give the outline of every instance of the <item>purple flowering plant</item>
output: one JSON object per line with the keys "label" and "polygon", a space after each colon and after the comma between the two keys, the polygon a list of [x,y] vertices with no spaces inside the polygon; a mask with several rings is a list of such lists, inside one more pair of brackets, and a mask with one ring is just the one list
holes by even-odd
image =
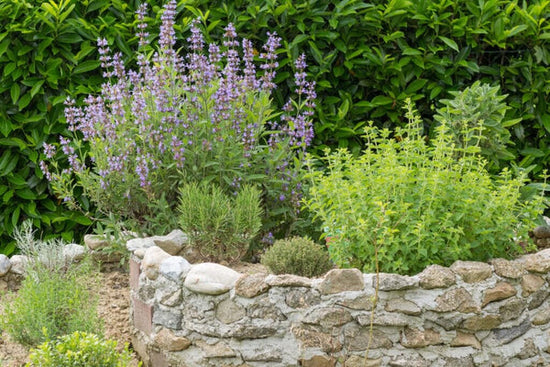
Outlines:
{"label": "purple flowering plant", "polygon": [[[65,116],[72,139],[61,136],[59,142],[44,145],[45,161],[41,162],[41,167],[53,190],[71,208],[81,207],[74,193],[81,189],[103,214],[115,215],[137,227],[154,231],[154,219],[162,211],[174,212],[178,199],[178,186],[187,182],[211,183],[221,186],[228,194],[236,194],[244,184],[252,184],[261,188],[266,217],[267,230],[275,228],[296,215],[301,197],[301,167],[306,148],[311,144],[313,137],[312,117],[315,100],[314,82],[307,82],[305,56],[300,56],[295,64],[296,99],[290,99],[281,112],[274,110],[269,96],[276,86],[273,81],[277,67],[277,51],[281,40],[274,32],[258,53],[249,39],[239,42],[232,23],[227,26],[222,44],[206,44],[197,21],[191,22],[186,55],[175,51],[176,42],[174,28],[177,2],[172,0],[164,6],[157,50],[148,57],[142,46],[137,58],[136,70],[127,70],[119,53],[112,53],[105,38],[97,40],[106,82],[100,95],[86,97],[83,107],[77,107],[74,100],[66,100]],[[146,3],[137,12],[139,45],[149,47],[146,21]],[[59,170],[57,162],[61,159],[68,159],[71,169]]]}

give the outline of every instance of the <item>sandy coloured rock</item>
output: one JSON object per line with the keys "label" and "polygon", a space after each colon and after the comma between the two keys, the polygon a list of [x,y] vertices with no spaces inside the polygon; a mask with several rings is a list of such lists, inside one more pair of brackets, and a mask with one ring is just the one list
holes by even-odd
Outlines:
{"label": "sandy coloured rock", "polygon": [[363,290],[365,286],[364,282],[363,275],[358,269],[333,269],[327,273],[319,285],[320,294],[333,294],[348,291],[356,291]]}
{"label": "sandy coloured rock", "polygon": [[142,270],[148,278],[153,280],[157,278],[159,273],[159,269],[162,262],[170,257],[170,255],[155,245],[146,249],[145,254],[141,263],[141,268]]}
{"label": "sandy coloured rock", "polygon": [[470,261],[459,261],[454,262],[449,269],[461,276],[465,283],[475,283],[480,282],[488,278],[492,275],[492,269],[490,265],[485,263]]}
{"label": "sandy coloured rock", "polygon": [[153,237],[153,241],[155,245],[159,247],[171,255],[176,255],[187,245],[189,241],[188,237],[185,233],[178,229],[171,231],[168,235],[162,236],[157,236]]}
{"label": "sandy coloured rock", "polygon": [[241,274],[225,266],[213,263],[200,263],[192,266],[184,281],[184,286],[193,292],[213,295],[220,294],[227,292],[234,286]]}

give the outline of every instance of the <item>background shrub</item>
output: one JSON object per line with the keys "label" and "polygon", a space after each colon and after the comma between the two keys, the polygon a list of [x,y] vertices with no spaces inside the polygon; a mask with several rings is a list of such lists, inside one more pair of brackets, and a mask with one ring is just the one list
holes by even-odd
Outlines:
{"label": "background shrub", "polygon": [[121,353],[117,352],[117,341],[104,340],[96,335],[77,331],[71,334],[63,336],[54,341],[50,340],[45,342],[41,345],[32,351],[29,357],[30,361],[26,366],[29,367],[37,366],[44,367],[130,367],[131,357],[127,344]]}
{"label": "background shrub", "polygon": [[[510,108],[506,113],[505,121],[523,120],[513,125],[503,126],[510,132],[513,145],[507,147],[520,167],[532,167],[533,177],[548,164],[550,127],[549,94],[549,21],[546,17],[550,4],[543,0],[519,2],[509,0],[423,1],[400,0],[396,1],[281,1],[257,0],[249,1],[195,0],[190,2],[180,1],[175,25],[177,38],[183,40],[189,35],[188,24],[197,17],[208,22],[207,41],[220,40],[225,26],[230,22],[234,23],[240,36],[252,40],[257,49],[267,40],[267,30],[284,36],[275,96],[276,104],[282,107],[293,87],[285,82],[292,73],[292,61],[302,52],[306,52],[310,78],[317,81],[318,98],[313,153],[319,153],[326,147],[347,147],[356,154],[366,145],[361,132],[368,120],[374,120],[377,126],[393,129],[405,122],[399,110],[407,96],[416,102],[426,128],[433,129],[433,114],[441,105],[437,99],[452,99],[451,91],[461,90],[478,80],[500,88]],[[90,221],[79,214],[62,208],[60,199],[51,193],[37,166],[40,159],[37,149],[45,142],[57,142],[59,134],[68,134],[61,115],[64,93],[81,96],[99,90],[100,75],[97,50],[93,45],[100,33],[123,52],[125,61],[135,61],[134,15],[138,1],[63,0],[57,8],[48,3],[32,0],[7,0],[0,3],[0,20],[5,26],[0,36],[0,165],[0,251],[8,253],[14,250],[14,243],[9,236],[15,226],[29,216],[46,234],[63,233],[66,239],[82,231],[74,229],[78,222],[88,225]],[[152,29],[156,29],[160,21],[159,16],[147,19]],[[148,1],[156,15],[160,1]],[[502,166],[510,163],[508,153]]]}
{"label": "background shrub", "polygon": [[[319,216],[332,239],[329,254],[339,267],[356,267],[366,272],[374,272],[376,257],[381,271],[414,274],[433,263],[448,266],[458,259],[465,260],[486,261],[491,258],[509,257],[522,252],[527,245],[529,229],[534,227],[534,222],[545,207],[541,197],[525,202],[521,196],[521,190],[525,183],[525,175],[515,177],[506,169],[495,179],[486,171],[484,159],[479,156],[479,147],[473,146],[461,149],[454,146],[454,137],[445,121],[439,126],[433,139],[428,144],[424,139],[420,120],[409,105],[407,115],[410,123],[404,128],[397,128],[395,138],[389,132],[370,125],[365,129],[369,147],[356,159],[347,150],[339,150],[324,158],[328,167],[326,171],[311,171],[312,181],[307,201],[308,208]],[[474,130],[481,131],[478,125]]]}
{"label": "background shrub", "polygon": [[319,245],[308,238],[298,237],[281,240],[277,240],[261,257],[261,263],[269,268],[274,274],[294,274],[307,277],[314,277],[319,276],[325,273],[333,267],[333,265],[329,258],[327,251]]}

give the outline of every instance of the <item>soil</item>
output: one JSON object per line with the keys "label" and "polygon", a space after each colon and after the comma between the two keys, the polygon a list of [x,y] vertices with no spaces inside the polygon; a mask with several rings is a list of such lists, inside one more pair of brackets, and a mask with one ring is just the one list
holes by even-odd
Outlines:
{"label": "soil", "polygon": [[[102,286],[99,292],[100,300],[98,311],[100,316],[104,321],[104,334],[107,339],[117,340],[119,346],[123,347],[126,343],[130,344],[130,317],[129,278],[128,273],[119,269],[111,270],[101,273],[101,282]],[[24,347],[12,341],[6,333],[0,334],[0,366],[5,367],[17,367],[24,366],[28,359],[29,351]],[[131,365],[137,366],[139,361],[135,354]],[[6,297],[0,298],[0,312],[2,312],[4,306],[3,301]]]}

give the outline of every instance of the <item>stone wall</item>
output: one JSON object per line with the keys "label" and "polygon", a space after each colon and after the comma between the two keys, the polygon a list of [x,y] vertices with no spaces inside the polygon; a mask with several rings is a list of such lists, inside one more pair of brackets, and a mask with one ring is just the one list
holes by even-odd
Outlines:
{"label": "stone wall", "polygon": [[[486,263],[457,261],[449,268],[433,265],[414,276],[363,274],[355,269],[331,270],[323,278],[311,279],[291,275],[241,274],[221,265],[209,263],[191,265],[182,256],[175,256],[181,247],[181,236],[172,234],[173,242],[160,237],[131,240],[127,247],[133,251],[130,267],[133,322],[134,326],[133,345],[143,359],[146,366],[162,367],[167,366],[285,366],[330,367],[405,366],[550,366],[550,248],[514,261],[499,259]],[[378,300],[372,313],[377,281],[379,285]]]}

